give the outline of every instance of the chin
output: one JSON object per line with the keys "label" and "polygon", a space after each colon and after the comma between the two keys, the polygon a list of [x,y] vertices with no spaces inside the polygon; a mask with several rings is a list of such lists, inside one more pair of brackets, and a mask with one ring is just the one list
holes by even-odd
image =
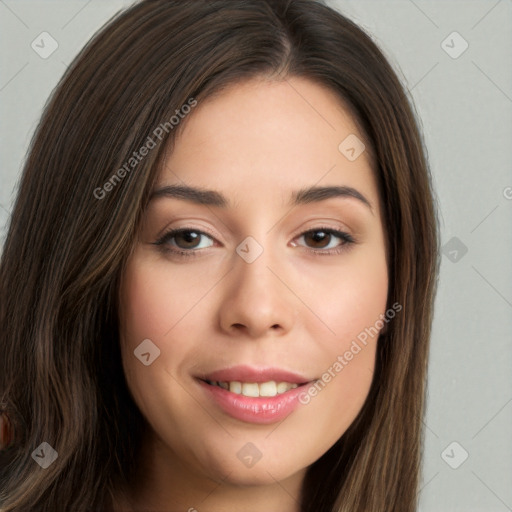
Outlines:
{"label": "chin", "polygon": [[222,480],[222,484],[229,484],[235,486],[246,487],[271,485],[276,483],[276,481],[280,482],[286,479],[292,475],[293,471],[285,472],[276,472],[269,468],[260,461],[257,465],[251,468],[240,467],[230,468],[232,472],[226,478]]}
{"label": "chin", "polygon": [[237,486],[250,486],[271,485],[279,481],[285,480],[299,471],[297,464],[290,460],[288,466],[282,459],[280,460],[274,455],[270,454],[267,456],[263,455],[260,460],[251,464],[250,462],[244,463],[243,458],[239,459],[234,452],[233,456],[218,458],[215,460],[211,459],[202,463],[203,468],[207,467],[212,469],[208,470],[209,477],[219,483]]}

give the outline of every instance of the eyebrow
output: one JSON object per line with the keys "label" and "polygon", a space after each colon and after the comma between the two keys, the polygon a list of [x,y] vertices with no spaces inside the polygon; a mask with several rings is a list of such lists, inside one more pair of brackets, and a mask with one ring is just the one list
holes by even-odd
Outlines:
{"label": "eyebrow", "polygon": [[[217,191],[202,188],[176,184],[162,187],[152,192],[149,201],[159,198],[172,198],[184,200],[200,205],[212,206],[222,208],[234,207],[228,199],[221,193]],[[290,201],[290,206],[294,206],[323,201],[332,198],[352,198],[357,200],[369,208],[373,215],[373,209],[372,205],[368,199],[356,189],[348,186],[311,186],[293,192]]]}

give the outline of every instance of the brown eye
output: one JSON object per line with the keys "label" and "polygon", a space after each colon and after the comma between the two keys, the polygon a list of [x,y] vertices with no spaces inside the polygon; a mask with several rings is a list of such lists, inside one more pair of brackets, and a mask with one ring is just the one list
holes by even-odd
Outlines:
{"label": "brown eye", "polygon": [[338,254],[355,243],[355,239],[348,233],[328,228],[320,227],[315,229],[309,230],[301,234],[298,239],[304,238],[307,246],[313,253],[327,255]]}
{"label": "brown eye", "polygon": [[[196,229],[182,229],[184,228],[172,230],[166,233],[158,240],[153,244],[160,247],[163,252],[170,253],[180,256],[194,256],[198,254],[199,250],[205,247],[200,247],[201,239],[203,238],[212,240],[212,237],[206,233]],[[210,247],[214,244],[210,244],[206,247]]]}
{"label": "brown eye", "polygon": [[314,230],[316,231],[311,231],[304,235],[304,238],[310,242],[318,248],[324,248],[328,245],[332,235],[326,231],[318,230]]}
{"label": "brown eye", "polygon": [[177,246],[181,249],[193,249],[197,248],[198,241],[200,241],[202,234],[196,231],[187,230],[177,231],[173,237],[175,241]]}

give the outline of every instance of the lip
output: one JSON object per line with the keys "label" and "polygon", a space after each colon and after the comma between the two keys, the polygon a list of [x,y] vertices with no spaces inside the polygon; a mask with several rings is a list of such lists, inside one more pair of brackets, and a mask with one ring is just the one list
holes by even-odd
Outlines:
{"label": "lip", "polygon": [[245,365],[239,365],[228,368],[219,370],[197,377],[204,380],[230,382],[228,381],[236,381],[250,383],[259,383],[271,381],[300,384],[309,383],[312,379],[286,370],[268,367],[264,368],[256,368]]}
{"label": "lip", "polygon": [[205,392],[208,400],[213,400],[225,413],[234,418],[247,423],[262,424],[269,424],[283,420],[292,413],[299,404],[298,396],[305,391],[304,390],[308,383],[299,386],[284,393],[271,397],[247,397],[243,395],[234,393],[215,385],[211,385],[201,379],[197,379],[200,385]]}
{"label": "lip", "polygon": [[[291,414],[300,403],[298,399],[306,386],[316,380],[285,370],[274,368],[258,368],[242,365],[215,371],[196,378],[206,397],[209,402],[213,401],[223,412],[234,418],[247,423],[260,424],[269,424],[281,421]],[[236,381],[248,383],[259,383],[271,381],[295,383],[297,387],[273,397],[247,397],[241,394],[237,394],[215,385],[208,384],[205,380],[214,381],[229,382]]]}

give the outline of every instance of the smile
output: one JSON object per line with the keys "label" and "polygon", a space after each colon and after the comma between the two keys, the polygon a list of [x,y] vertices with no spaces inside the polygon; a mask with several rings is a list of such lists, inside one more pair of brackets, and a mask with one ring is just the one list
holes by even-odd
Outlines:
{"label": "smile", "polygon": [[272,397],[283,394],[290,390],[298,387],[297,383],[269,381],[260,383],[251,383],[235,381],[228,382],[226,381],[215,381],[205,380],[209,385],[216,386],[236,394],[248,397]]}

